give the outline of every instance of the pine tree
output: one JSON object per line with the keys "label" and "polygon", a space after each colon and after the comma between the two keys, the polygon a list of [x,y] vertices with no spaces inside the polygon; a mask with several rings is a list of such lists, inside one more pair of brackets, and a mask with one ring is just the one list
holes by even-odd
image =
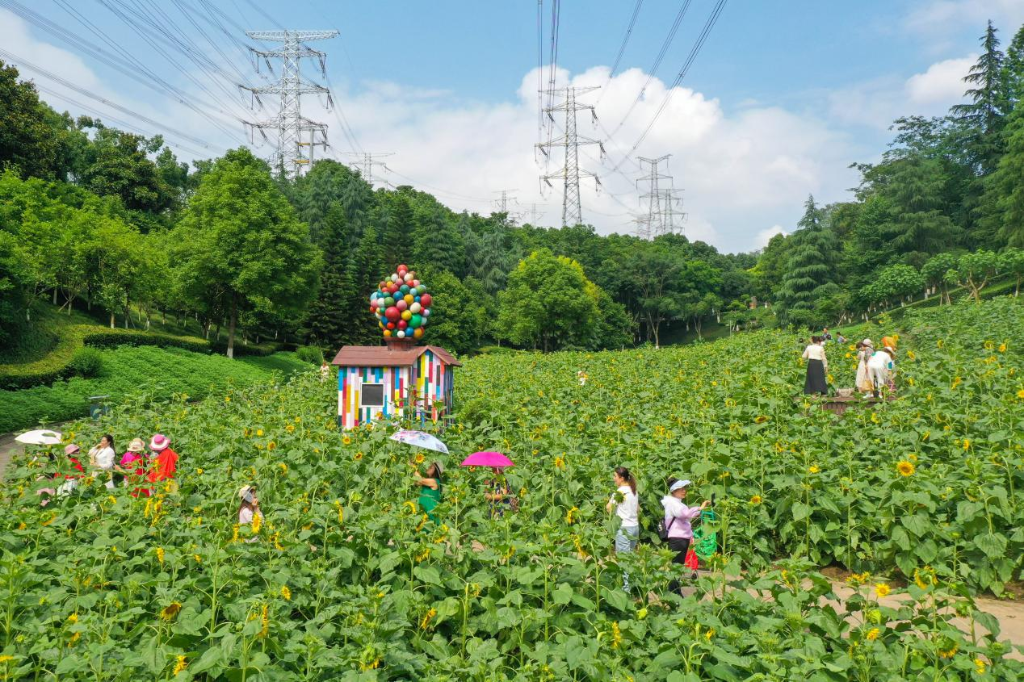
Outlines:
{"label": "pine tree", "polygon": [[342,285],[342,289],[346,292],[344,309],[347,320],[345,342],[356,345],[378,345],[382,337],[374,317],[369,311],[369,296],[377,287],[382,278],[391,271],[384,272],[389,266],[385,264],[381,247],[376,229],[371,226],[365,229],[353,254]]}
{"label": "pine tree", "polygon": [[787,266],[778,295],[779,316],[789,324],[808,325],[817,322],[814,310],[816,301],[830,293],[837,278],[836,265],[838,258],[838,245],[831,231],[821,226],[821,213],[814,203],[813,197],[809,197],[805,205],[805,212],[798,224],[803,228],[792,234]]}
{"label": "pine tree", "polygon": [[[439,210],[433,213],[418,227],[416,235],[413,261],[417,264],[447,270],[462,279],[465,275],[466,256],[462,232],[447,220],[444,214]],[[467,217],[463,216],[459,222],[465,221]]]}
{"label": "pine tree", "polygon": [[1011,111],[1024,97],[1024,26],[1022,26],[1014,37],[1007,50],[1003,67],[1003,79],[1007,102],[1007,111]]}
{"label": "pine tree", "polygon": [[1000,43],[996,35],[997,31],[989,20],[985,35],[981,39],[983,53],[964,79],[971,87],[964,94],[972,102],[953,106],[951,111],[968,131],[969,151],[978,175],[986,175],[992,171],[998,161],[1001,146],[999,138],[1007,108],[1007,94],[1005,90],[1003,68],[1005,56],[998,48]]}
{"label": "pine tree", "polygon": [[350,314],[344,307],[351,298],[350,292],[346,290],[346,279],[351,233],[344,210],[339,202],[334,202],[329,208],[322,223],[323,253],[324,266],[321,272],[320,285],[317,296],[307,311],[303,332],[310,342],[329,349],[339,345],[345,340]]}
{"label": "pine tree", "polygon": [[383,215],[381,223],[383,248],[387,258],[397,264],[406,263],[412,260],[414,248],[414,228],[413,213],[406,196],[396,195],[383,207]]}
{"label": "pine tree", "polygon": [[999,163],[997,170],[987,178],[986,185],[987,189],[984,199],[984,216],[981,222],[985,227],[987,232],[997,235],[999,242],[1012,247],[1024,247],[1024,105],[1019,105],[1011,116],[1006,132],[1007,148]]}

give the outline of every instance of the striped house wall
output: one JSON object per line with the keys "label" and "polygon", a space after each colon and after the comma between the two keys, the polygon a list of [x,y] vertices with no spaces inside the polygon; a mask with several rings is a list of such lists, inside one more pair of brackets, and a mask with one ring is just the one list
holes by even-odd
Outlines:
{"label": "striped house wall", "polygon": [[[438,409],[445,404],[451,408],[454,384],[454,372],[448,367],[430,350],[423,353],[412,366],[385,367],[339,367],[338,414],[341,427],[347,430],[375,420],[379,412],[384,419],[417,416],[421,419],[429,418],[435,421],[444,414]],[[384,383],[384,405],[380,407],[361,407],[362,385],[368,383]],[[399,405],[405,399],[410,386],[415,386],[417,409],[415,415],[407,415],[408,407]]]}

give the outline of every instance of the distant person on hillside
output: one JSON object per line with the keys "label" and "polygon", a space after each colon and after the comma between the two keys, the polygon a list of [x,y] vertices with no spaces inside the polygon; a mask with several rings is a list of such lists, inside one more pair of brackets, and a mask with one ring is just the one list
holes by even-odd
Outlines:
{"label": "distant person on hillside", "polygon": [[175,451],[170,448],[170,439],[162,434],[155,434],[150,440],[150,449],[156,454],[150,465],[150,470],[146,480],[152,483],[166,480],[173,481],[179,456]]}
{"label": "distant person on hillside", "polygon": [[802,358],[807,361],[807,368],[804,393],[810,395],[814,394],[823,395],[828,392],[826,377],[828,366],[827,358],[823,344],[824,342],[822,336],[814,336],[811,343],[804,350]]}
{"label": "distant person on hillside", "polygon": [[330,366],[325,359],[321,365],[320,370],[320,374],[321,382],[325,382],[329,379],[331,371]]}
{"label": "distant person on hillside", "polygon": [[119,468],[125,475],[124,486],[136,486],[130,494],[137,498],[140,494],[148,497],[152,492],[137,485],[145,480],[146,470],[145,442],[140,438],[135,438],[130,443],[119,463]]}
{"label": "distant person on hillside", "polygon": [[89,458],[90,467],[98,471],[96,477],[104,479],[105,487],[112,490],[116,487],[113,478],[114,463],[115,461],[114,438],[111,434],[105,434],[97,445],[90,449],[88,454]]}
{"label": "distant person on hillside", "polygon": [[874,390],[873,384],[868,366],[868,362],[874,353],[873,342],[868,338],[857,343],[857,362],[856,385],[858,391],[865,394],[871,394]]}
{"label": "distant person on hillside", "polygon": [[890,392],[895,390],[894,378],[896,350],[888,346],[873,354],[867,363],[873,385],[873,394],[876,398],[880,397],[883,388]]}
{"label": "distant person on hillside", "polygon": [[[618,516],[621,522],[614,539],[615,550],[618,555],[635,551],[639,536],[639,522],[638,518],[639,508],[637,493],[637,486],[635,478],[627,468],[621,466],[614,469],[613,479],[617,489],[606,505],[606,510],[610,513],[614,511]],[[623,589],[629,591],[628,573],[624,572],[623,577],[624,582]]]}
{"label": "distant person on hillside", "polygon": [[[264,516],[259,506],[259,499],[257,496],[257,486],[255,484],[244,486],[238,490],[238,495],[240,499],[240,504],[237,517],[239,526],[251,525],[258,518],[261,525],[264,520]],[[255,537],[251,537],[244,542],[254,542],[259,538]],[[254,535],[258,527],[258,525],[253,528]]]}
{"label": "distant person on hillside", "polygon": [[[691,481],[668,478],[668,493],[660,500],[664,510],[664,525],[667,532],[667,546],[677,554],[673,559],[674,564],[684,565],[687,552],[693,538],[692,521],[700,517],[701,512],[710,504],[706,499],[699,507],[687,507],[684,502]],[[680,585],[678,580],[673,580],[668,588],[672,591],[677,591]]]}
{"label": "distant person on hillside", "polygon": [[831,342],[833,339],[832,335],[827,327],[823,327],[822,333],[821,335],[822,343]]}
{"label": "distant person on hillside", "polygon": [[440,462],[435,461],[430,464],[425,474],[421,476],[417,466],[414,471],[414,481],[420,486],[418,502],[419,507],[436,526],[437,519],[433,511],[442,499],[442,483],[443,467]]}
{"label": "distant person on hillside", "polygon": [[847,340],[842,333],[837,331],[837,335],[836,340],[838,344],[843,345],[847,343]]}

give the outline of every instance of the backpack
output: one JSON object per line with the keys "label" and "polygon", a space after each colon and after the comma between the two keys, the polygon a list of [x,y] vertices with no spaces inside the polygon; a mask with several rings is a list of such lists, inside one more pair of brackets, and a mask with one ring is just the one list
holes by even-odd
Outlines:
{"label": "backpack", "polygon": [[675,516],[666,526],[664,516],[658,521],[656,528],[659,539],[665,543],[668,539],[668,532],[675,520]]}

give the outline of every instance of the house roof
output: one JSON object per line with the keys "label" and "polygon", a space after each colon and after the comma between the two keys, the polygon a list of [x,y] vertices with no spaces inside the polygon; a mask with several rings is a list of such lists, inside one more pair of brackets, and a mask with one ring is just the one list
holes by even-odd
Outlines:
{"label": "house roof", "polygon": [[343,346],[333,360],[331,364],[341,366],[363,366],[378,367],[409,366],[415,363],[420,356],[429,349],[447,366],[461,366],[454,356],[441,347],[428,345],[426,346],[414,346],[405,348],[385,346]]}

